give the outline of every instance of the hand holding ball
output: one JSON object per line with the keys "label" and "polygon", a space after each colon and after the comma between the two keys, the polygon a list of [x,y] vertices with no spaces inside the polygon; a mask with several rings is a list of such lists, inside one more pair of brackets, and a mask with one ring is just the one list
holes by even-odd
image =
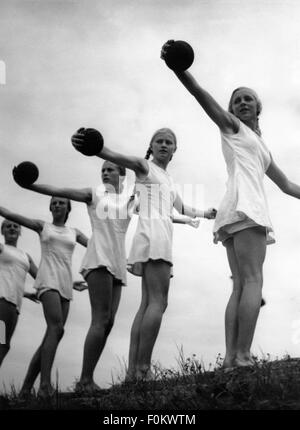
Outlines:
{"label": "hand holding ball", "polygon": [[29,161],[26,161],[21,163],[16,167],[14,167],[12,172],[13,176],[14,179],[17,184],[21,186],[29,186],[33,184],[38,178],[39,174],[39,170],[35,164]]}
{"label": "hand holding ball", "polygon": [[87,156],[92,156],[98,154],[103,148],[104,142],[103,138],[101,134],[98,130],[91,128],[81,128],[72,136],[71,140],[72,144],[76,150]]}
{"label": "hand holding ball", "polygon": [[178,41],[170,40],[163,45],[161,53],[161,58],[165,60],[166,63],[169,68],[175,71],[184,71],[188,69],[192,64],[194,60],[194,53],[193,49],[187,42],[179,40]]}

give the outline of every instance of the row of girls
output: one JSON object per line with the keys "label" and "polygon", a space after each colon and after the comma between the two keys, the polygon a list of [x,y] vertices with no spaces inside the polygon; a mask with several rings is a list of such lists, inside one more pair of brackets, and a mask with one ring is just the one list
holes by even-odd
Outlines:
{"label": "row of girls", "polygon": [[[126,258],[124,248],[124,238],[136,198],[117,199],[128,209],[128,217],[124,219],[99,219],[97,208],[102,205],[109,206],[115,194],[121,195],[122,183],[119,178],[124,176],[124,167],[135,171],[137,185],[142,183],[147,190],[146,202],[139,201],[139,219],[128,260],[130,272],[142,277],[142,300],[131,329],[127,379],[151,379],[151,356],[167,303],[172,264],[172,209],[167,201],[159,208],[155,207],[155,188],[150,184],[164,184],[172,197],[172,205],[185,216],[215,218],[213,231],[215,242],[220,242],[224,245],[233,280],[233,289],[225,313],[225,336],[226,352],[223,366],[227,368],[250,366],[254,364],[250,351],[262,299],[263,269],[267,244],[271,242],[270,235],[273,229],[269,215],[263,180],[265,174],[286,194],[300,199],[300,187],[289,180],[276,164],[262,137],[259,122],[262,104],[256,92],[247,87],[240,87],[233,91],[227,110],[222,108],[209,93],[200,86],[189,71],[173,70],[177,77],[220,130],[222,147],[228,174],[227,188],[217,213],[212,208],[206,211],[186,206],[175,190],[173,181],[167,171],[167,167],[177,148],[176,137],[170,129],[159,129],[152,138],[145,158],[124,155],[110,150],[106,146],[96,155],[106,160],[102,168],[102,179],[106,189],[103,193],[91,188],[79,190],[34,184],[28,186],[20,185],[33,191],[53,196],[52,201],[61,206],[60,222],[56,221],[54,207],[52,224],[24,219],[3,209],[1,213],[5,218],[33,229],[39,233],[42,245],[42,259],[37,278],[47,278],[47,252],[50,246],[62,248],[61,231],[69,230],[64,224],[70,200],[86,203],[92,226],[92,236],[88,243],[81,271],[87,282],[91,305],[91,324],[85,341],[82,373],[76,388],[80,391],[94,392],[99,389],[93,378],[94,371],[112,326],[119,302],[122,287],[126,282]],[[29,392],[36,377],[41,372],[40,395],[51,395],[52,389],[50,378],[51,367],[59,340],[62,336],[69,302],[62,289],[66,287],[66,274],[62,285],[37,282],[38,293],[43,305],[47,324],[47,331],[42,343],[32,360],[22,389],[23,395]],[[80,129],[72,137],[73,147],[84,154],[85,130]],[[78,230],[71,229],[74,240],[86,246],[86,238]],[[152,206],[150,213],[159,212],[159,217],[148,217],[142,209],[149,201]],[[161,54],[163,60],[174,41],[169,41],[163,47]],[[55,275],[59,283],[61,265],[55,261]],[[50,245],[46,244],[46,235],[51,236]],[[31,265],[28,259],[27,267]]]}
{"label": "row of girls", "polygon": [[[39,397],[47,398],[55,392],[51,382],[51,370],[58,345],[63,336],[72,294],[71,258],[76,242],[87,248],[80,271],[87,283],[91,306],[91,322],[85,341],[81,376],[76,385],[76,392],[84,394],[93,394],[101,389],[94,381],[94,372],[113,324],[120,300],[122,288],[126,283],[127,268],[132,274],[142,277],[141,303],[131,328],[127,381],[152,379],[151,366],[152,353],[167,303],[172,264],[172,221],[197,227],[199,223],[198,217],[215,218],[215,209],[202,210],[184,206],[185,216],[174,217],[172,213],[173,205],[181,214],[183,204],[172,179],[166,169],[177,147],[176,135],[169,129],[163,128],[154,133],[145,158],[123,156],[104,148],[100,156],[108,159],[102,165],[102,187],[81,189],[61,188],[34,183],[28,186],[14,171],[14,179],[20,186],[42,194],[51,195],[50,208],[53,223],[24,217],[0,206],[0,213],[5,219],[1,227],[6,243],[0,247],[0,319],[5,322],[7,335],[6,343],[0,346],[1,362],[7,354],[18,317],[24,292],[25,277],[28,271],[35,280],[36,296],[25,294],[29,298],[42,302],[47,327],[45,335],[30,363],[20,394],[24,399],[30,395],[36,379],[40,373]],[[90,241],[80,230],[65,225],[71,210],[71,200],[86,203],[92,227],[92,234]],[[41,260],[38,270],[29,255],[17,248],[21,225],[38,233],[41,245]],[[140,193],[140,198],[123,191],[123,183],[126,173],[125,165],[136,173],[136,188],[140,183],[147,193]],[[125,254],[125,235],[133,212],[140,214],[128,261]],[[84,144],[84,130],[80,130],[72,138],[73,145],[79,150]],[[116,206],[124,216],[100,216],[108,209]],[[158,196],[152,195],[161,191],[160,185],[164,185],[167,192]],[[146,207],[150,197],[150,212]]]}

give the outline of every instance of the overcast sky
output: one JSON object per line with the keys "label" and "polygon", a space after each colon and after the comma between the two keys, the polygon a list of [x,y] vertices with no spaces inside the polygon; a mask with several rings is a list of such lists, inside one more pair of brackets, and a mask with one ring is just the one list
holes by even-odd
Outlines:
{"label": "overcast sky", "polygon": [[[49,198],[22,189],[13,182],[11,172],[13,166],[24,160],[34,161],[40,169],[40,182],[78,188],[99,185],[101,160],[82,156],[71,147],[70,135],[81,126],[99,128],[108,147],[118,151],[144,157],[153,131],[164,126],[174,129],[178,140],[178,149],[169,167],[176,184],[199,187],[203,192],[197,200],[206,208],[212,206],[217,208],[225,191],[226,173],[218,130],[159,57],[162,44],[170,38],[188,41],[194,47],[195,59],[191,71],[201,85],[213,95],[222,106],[226,107],[233,89],[241,85],[253,87],[261,98],[263,106],[260,123],[265,141],[277,163],[291,180],[300,183],[300,5],[298,1],[196,0],[60,0],[56,1],[0,0],[0,59],[6,64],[6,85],[0,85],[0,131],[1,153],[0,165],[1,205],[27,216],[50,221]],[[231,290],[230,275],[224,246],[212,242],[212,221],[204,220],[198,230],[177,224],[174,229],[174,277],[171,281],[169,303],[152,358],[166,368],[177,367],[178,349],[182,346],[186,357],[194,354],[208,366],[220,352],[224,357],[224,312]],[[298,357],[300,349],[300,230],[299,226],[300,202],[283,194],[267,177],[265,183],[277,243],[268,247],[264,273],[264,294],[267,304],[261,311],[252,351],[259,355],[270,353],[273,358],[287,353]],[[41,306],[25,300],[10,351],[0,372],[0,387],[20,386],[33,353],[40,343],[46,329]],[[128,353],[130,328],[140,300],[140,279],[128,274],[128,286],[124,289],[115,325],[95,374],[96,381],[105,387],[121,372]],[[60,388],[69,387],[80,374],[83,344],[90,320],[90,309],[87,291],[81,293],[75,292],[64,338],[59,346],[54,366],[53,379],[58,368]],[[75,202],[68,223],[90,236],[91,230],[85,205]],[[39,237],[36,233],[24,229],[18,244],[39,263],[40,253]],[[73,267],[74,278],[79,280],[78,270],[85,251],[79,244],[74,252]],[[136,225],[134,218],[127,236],[128,251]],[[32,289],[32,281],[28,279],[26,289]],[[128,173],[128,182],[133,183],[133,175]],[[191,196],[187,196],[186,202],[192,203]]]}

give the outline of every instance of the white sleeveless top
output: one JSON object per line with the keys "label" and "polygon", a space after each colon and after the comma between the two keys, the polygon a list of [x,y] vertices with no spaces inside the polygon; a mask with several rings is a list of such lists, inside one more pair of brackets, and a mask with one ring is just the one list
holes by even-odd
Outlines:
{"label": "white sleeveless top", "polygon": [[139,201],[140,205],[138,225],[132,244],[128,261],[128,271],[138,276],[142,276],[142,263],[146,262],[150,259],[156,260],[161,259],[172,265],[172,244],[173,232],[172,215],[173,207],[177,194],[176,188],[173,180],[169,173],[151,161],[148,161],[149,172],[146,178],[140,179],[136,178],[136,190],[139,195]]}
{"label": "white sleeveless top", "polygon": [[16,306],[18,312],[20,312],[24,291],[26,276],[30,268],[30,264],[28,256],[25,252],[11,245],[2,244],[0,250],[0,297],[12,303]]}
{"label": "white sleeveless top", "polygon": [[73,286],[71,266],[73,253],[76,242],[76,229],[66,226],[55,226],[54,224],[45,222],[42,232],[40,233],[41,253],[41,259],[35,283],[38,294],[40,290],[47,289],[57,290],[64,299],[71,300],[72,298],[72,292]]}
{"label": "white sleeveless top", "polygon": [[104,267],[112,274],[115,279],[119,281],[122,285],[126,285],[127,280],[126,265],[125,237],[134,209],[136,202],[134,196],[130,195],[125,191],[119,194],[107,192],[104,185],[100,185],[98,188],[92,189],[92,201],[87,206],[92,228],[92,235],[88,242],[87,250],[82,263],[80,272],[86,278],[90,271],[97,268]]}
{"label": "white sleeveless top", "polygon": [[[227,189],[224,197],[218,210],[213,229],[218,241],[218,231],[224,227],[234,223],[249,219],[262,226],[266,227],[268,233],[273,231],[269,213],[267,201],[263,183],[264,175],[270,164],[271,160],[271,155],[263,140],[252,130],[240,121],[239,131],[235,134],[226,134],[221,132],[223,154],[225,159],[228,174]],[[270,238],[270,241],[275,241]]]}

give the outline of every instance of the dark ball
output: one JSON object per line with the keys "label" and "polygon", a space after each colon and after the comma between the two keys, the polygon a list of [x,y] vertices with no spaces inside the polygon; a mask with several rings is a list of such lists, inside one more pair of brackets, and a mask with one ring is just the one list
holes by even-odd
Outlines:
{"label": "dark ball", "polygon": [[85,155],[90,156],[92,156],[98,154],[102,149],[104,144],[104,140],[101,134],[98,130],[91,128],[87,128],[84,132],[84,145],[80,151],[81,152]]}
{"label": "dark ball", "polygon": [[164,58],[167,65],[170,69],[174,70],[183,71],[189,68],[192,64],[194,60],[194,53],[193,49],[187,42],[178,40],[173,43],[168,49],[166,53]]}
{"label": "dark ball", "polygon": [[24,161],[14,168],[13,173],[14,178],[16,182],[22,185],[31,185],[37,180],[39,175],[39,171],[36,165],[33,163],[29,161]]}

